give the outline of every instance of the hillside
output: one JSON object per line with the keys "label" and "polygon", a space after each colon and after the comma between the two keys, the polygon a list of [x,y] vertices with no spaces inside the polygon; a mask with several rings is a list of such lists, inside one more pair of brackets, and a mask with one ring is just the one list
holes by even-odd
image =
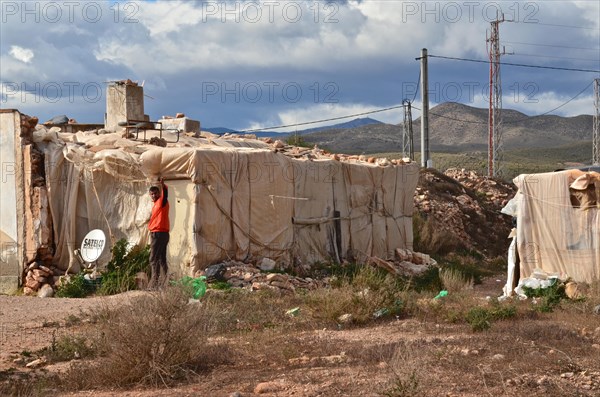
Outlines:
{"label": "hillside", "polygon": [[[358,118],[345,122],[327,126],[304,129],[291,132],[275,132],[270,130],[268,131],[253,131],[251,134],[261,138],[269,137],[278,139],[285,138],[293,134],[298,135],[302,135],[316,132],[324,130],[339,129],[350,129],[368,125],[385,124],[377,120],[368,117],[366,118]],[[239,133],[238,131],[224,127],[203,127],[201,130],[221,135],[227,133]]]}
{"label": "hillside", "polygon": [[[562,117],[553,115],[529,116],[515,110],[505,109],[502,113],[502,123],[503,144],[505,149],[550,148],[592,139],[592,127],[593,117],[589,115],[582,115],[575,117]],[[430,149],[447,152],[460,152],[478,150],[487,150],[488,130],[488,110],[472,107],[457,103],[444,103],[430,109]],[[335,128],[305,135],[304,140],[336,152],[353,153],[373,153],[402,151],[402,125],[373,124],[352,128]],[[420,148],[420,118],[413,122],[415,149]]]}

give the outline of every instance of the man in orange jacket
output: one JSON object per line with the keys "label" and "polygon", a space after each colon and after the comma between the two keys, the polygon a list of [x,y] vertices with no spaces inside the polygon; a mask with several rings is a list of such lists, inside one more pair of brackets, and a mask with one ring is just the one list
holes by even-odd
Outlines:
{"label": "man in orange jacket", "polygon": [[151,245],[149,258],[152,272],[150,284],[151,287],[157,287],[162,277],[167,278],[168,274],[168,268],[166,256],[167,247],[169,240],[169,233],[170,229],[169,214],[168,187],[164,183],[162,176],[159,180],[160,184],[160,188],[157,186],[150,187],[149,192],[150,197],[154,203],[148,227],[149,227]]}

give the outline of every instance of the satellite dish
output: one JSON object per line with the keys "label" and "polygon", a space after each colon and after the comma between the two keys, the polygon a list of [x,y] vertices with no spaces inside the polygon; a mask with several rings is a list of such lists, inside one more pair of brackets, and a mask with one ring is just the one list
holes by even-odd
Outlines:
{"label": "satellite dish", "polygon": [[105,246],[106,239],[105,235],[103,231],[99,229],[94,229],[87,234],[84,238],[80,250],[82,258],[87,262],[93,262],[97,260],[102,253]]}

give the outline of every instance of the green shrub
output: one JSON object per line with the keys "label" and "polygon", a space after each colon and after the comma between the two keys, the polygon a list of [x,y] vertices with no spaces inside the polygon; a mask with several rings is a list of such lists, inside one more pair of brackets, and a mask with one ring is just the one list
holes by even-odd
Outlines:
{"label": "green shrub", "polygon": [[56,292],[56,297],[77,298],[82,298],[87,296],[93,292],[94,288],[84,279],[84,273],[80,273],[70,277],[67,281],[62,283],[58,288]]}
{"label": "green shrub", "polygon": [[492,308],[474,307],[469,310],[466,315],[466,320],[471,326],[473,331],[483,331],[489,329],[493,321],[506,319],[514,317],[517,315],[517,310],[515,306],[503,306],[496,303]]}
{"label": "green shrub", "polygon": [[56,341],[55,336],[53,333],[53,338],[51,346],[41,350],[50,362],[56,362],[69,361],[75,359],[91,357],[95,357],[95,349],[87,342],[85,337],[81,336],[76,336],[66,335],[57,340]]}
{"label": "green shrub", "polygon": [[439,273],[439,267],[429,267],[426,271],[419,275],[412,278],[409,283],[411,288],[418,292],[425,291],[439,291],[443,289],[443,285]]}
{"label": "green shrub", "polygon": [[291,135],[287,138],[286,138],[285,142],[289,145],[301,147],[311,148],[315,145],[310,143],[305,141],[305,140],[302,136],[298,135],[294,134],[296,135]]}
{"label": "green shrub", "polygon": [[307,306],[312,309],[313,317],[318,320],[337,323],[340,316],[347,314],[352,315],[352,322],[358,324],[364,324],[379,318],[387,317],[398,314],[404,310],[404,303],[400,296],[405,284],[395,277],[380,270],[364,265],[359,271],[351,276],[340,276],[336,282],[331,284],[331,288],[312,291],[305,296]]}
{"label": "green shrub", "polygon": [[121,239],[115,243],[112,249],[112,258],[102,276],[102,283],[98,292],[104,295],[116,294],[130,290],[136,289],[136,284],[135,277],[138,272],[144,272],[149,275],[149,264],[150,246],[142,247],[138,245],[134,246],[131,250],[127,250],[128,243],[126,239]]}
{"label": "green shrub", "polygon": [[552,312],[555,307],[559,305],[561,300],[566,298],[565,287],[563,283],[557,280],[554,284],[546,288],[539,288],[535,289],[527,287],[523,287],[523,291],[527,297],[534,298],[532,297],[541,298],[540,303],[537,309],[541,312]]}
{"label": "green shrub", "polygon": [[218,290],[229,290],[233,287],[232,286],[229,282],[223,281],[219,281],[215,282],[208,284],[208,288]]}
{"label": "green shrub", "polygon": [[466,320],[471,326],[473,331],[483,331],[489,329],[491,326],[492,315],[490,311],[482,307],[474,307],[467,312],[466,316]]}

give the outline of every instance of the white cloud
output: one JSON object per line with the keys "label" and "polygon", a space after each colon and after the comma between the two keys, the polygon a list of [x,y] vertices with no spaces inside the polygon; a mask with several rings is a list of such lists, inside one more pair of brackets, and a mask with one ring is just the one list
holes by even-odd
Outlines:
{"label": "white cloud", "polygon": [[[402,118],[402,109],[398,109],[382,112],[360,115],[361,113],[365,113],[384,108],[380,106],[365,104],[351,104],[347,105],[335,104],[315,104],[307,107],[289,109],[278,112],[277,116],[278,120],[269,124],[263,123],[253,122],[248,129],[257,129],[271,127],[277,125],[287,125],[327,119],[344,118],[336,120],[285,128],[276,131],[278,132],[300,130],[312,128],[347,122],[357,118],[365,118],[369,117],[386,123],[397,124],[401,122]],[[397,106],[397,104],[391,104],[389,107]]]}
{"label": "white cloud", "polygon": [[34,52],[30,49],[29,49],[14,45],[12,45],[9,52],[14,58],[22,62],[26,63],[30,63],[34,56]]}
{"label": "white cloud", "polygon": [[[556,115],[566,117],[573,117],[585,114],[591,114],[593,110],[593,95],[581,95],[574,99],[573,98],[575,94],[571,95],[560,94],[553,91],[547,92],[539,92],[532,96],[524,95],[517,96],[515,92],[503,94],[503,108],[508,109],[516,110],[531,116],[546,114]],[[488,108],[489,104],[488,99],[478,94],[469,106],[481,108]]]}
{"label": "white cloud", "polygon": [[[220,1],[190,2],[179,0],[135,1],[103,4],[102,18],[93,23],[82,17],[79,6],[72,24],[64,4],[62,20],[55,23],[36,22],[32,17],[23,23],[19,14],[11,17],[2,27],[1,47],[11,49],[0,54],[2,82],[26,82],[28,87],[56,82],[66,91],[64,82],[80,82],[79,92],[84,83],[127,78],[146,82],[147,93],[157,98],[148,105],[156,117],[166,108],[185,109],[185,113],[202,112],[208,124],[235,127],[247,125],[260,127],[348,115],[382,107],[373,104],[399,104],[405,94],[403,83],[414,83],[420,65],[414,58],[419,56],[421,48],[427,48],[431,54],[470,58],[486,59],[485,36],[496,7],[501,7],[507,19],[519,19],[516,23],[501,23],[501,42],[508,41],[506,50],[521,54],[504,58],[506,62],[598,69],[599,64],[582,63],[575,60],[597,57],[599,30],[566,28],[557,25],[598,27],[599,2],[575,1],[531,2],[527,1],[496,2],[348,1],[344,2],[296,1]],[[533,114],[543,113],[570,99],[569,93],[588,76],[567,72],[541,72],[531,69],[503,67],[505,106]],[[199,103],[204,82],[216,82],[220,87],[255,82],[298,82],[302,87],[333,82],[340,88],[336,96],[341,102],[335,105],[309,103],[306,94],[293,108],[279,97],[268,103],[219,101]],[[436,95],[429,94],[431,102],[455,101],[486,108],[487,103],[481,93],[487,82],[487,64],[482,64],[431,59],[430,68],[430,91],[439,87]],[[518,81],[535,83],[537,103],[516,101],[510,89]],[[579,97],[554,113],[559,114],[591,113],[593,108]],[[400,123],[403,113],[399,110],[369,115],[389,123]],[[32,94],[25,94],[28,99],[19,105],[24,108],[38,106]],[[60,113],[61,104],[45,102],[49,113]],[[531,58],[533,54],[558,56],[571,59]],[[452,88],[458,84],[463,94],[454,100]],[[472,98],[469,84],[476,84],[479,97]],[[102,114],[102,103],[87,114]],[[302,14],[294,20],[298,5]],[[413,116],[419,116],[416,101]],[[567,47],[593,48],[587,51]],[[517,43],[542,43],[538,46]]]}

